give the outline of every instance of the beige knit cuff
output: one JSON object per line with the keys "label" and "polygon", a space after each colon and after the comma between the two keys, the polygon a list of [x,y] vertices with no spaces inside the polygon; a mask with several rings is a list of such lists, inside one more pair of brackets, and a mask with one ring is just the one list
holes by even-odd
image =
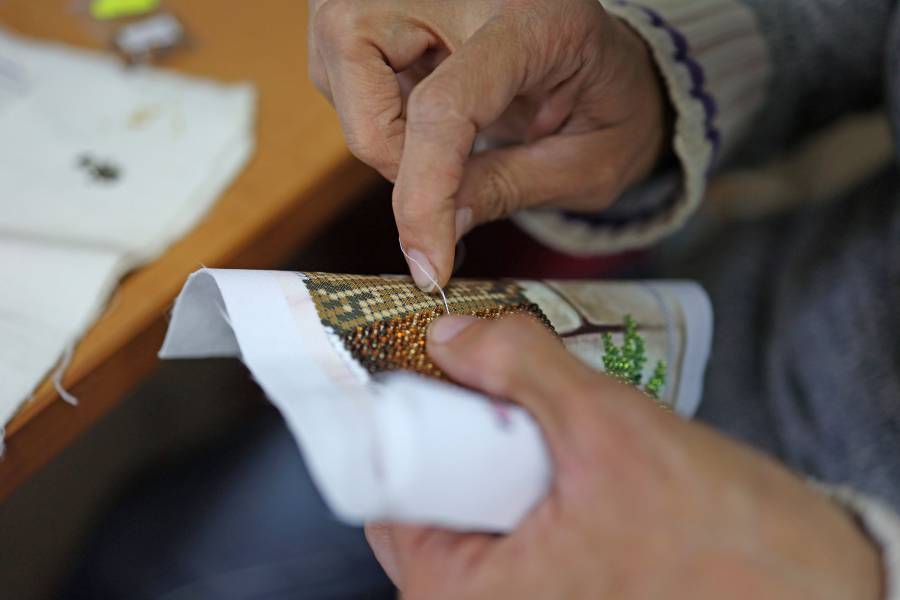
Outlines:
{"label": "beige knit cuff", "polygon": [[628,23],[649,45],[664,79],[676,116],[673,147],[682,169],[680,189],[668,198],[658,203],[659,208],[648,218],[605,220],[603,214],[584,216],[548,210],[525,211],[515,217],[517,224],[540,241],[557,250],[578,255],[610,253],[647,246],[681,227],[699,205],[704,195],[709,174],[734,145],[764,102],[771,68],[768,50],[753,12],[738,0],[601,0],[607,11]]}

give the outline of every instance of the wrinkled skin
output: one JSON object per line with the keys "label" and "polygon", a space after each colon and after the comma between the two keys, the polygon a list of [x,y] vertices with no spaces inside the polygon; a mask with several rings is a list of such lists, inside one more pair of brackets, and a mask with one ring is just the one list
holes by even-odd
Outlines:
{"label": "wrinkled skin", "polygon": [[[429,335],[428,353],[445,372],[464,385],[523,404],[540,424],[556,467],[551,493],[514,532],[506,536],[470,535],[388,524],[370,525],[366,532],[377,557],[408,600],[539,598],[582,599],[881,598],[882,576],[878,551],[850,516],[778,464],[698,424],[688,423],[656,407],[639,392],[594,372],[566,352],[555,338],[523,316],[485,323],[450,316],[435,323]],[[633,31],[604,12],[596,0],[311,0],[310,77],[335,106],[353,153],[395,183],[394,210],[403,245],[441,285],[450,277],[455,241],[473,226],[536,205],[590,211],[605,209],[629,186],[648,176],[666,150],[668,108],[648,49]],[[502,148],[471,154],[478,135],[503,144]],[[428,289],[430,279],[411,264],[417,283]]]}
{"label": "wrinkled skin", "polygon": [[[606,208],[630,185],[647,176],[665,150],[667,106],[650,53],[641,39],[624,24],[604,12],[597,0],[311,0],[310,73],[314,82],[336,107],[349,147],[355,155],[395,183],[393,207],[402,242],[442,286],[451,274],[455,242],[476,224],[506,216],[531,206],[550,206],[593,212]],[[470,155],[478,133],[503,147]],[[426,289],[431,283],[411,263],[412,276]]]}
{"label": "wrinkled skin", "polygon": [[492,322],[454,316],[437,321],[429,333],[428,350],[433,360],[455,380],[495,396],[510,398],[529,410],[541,426],[556,469],[551,492],[509,536],[462,534],[408,526],[370,525],[366,532],[374,552],[407,600],[556,598],[570,600],[599,598],[693,600],[733,598],[880,599],[881,574],[878,553],[847,513],[776,463],[698,424],[687,422],[659,408],[638,390],[593,371],[567,352],[558,340],[532,319],[520,316]]}

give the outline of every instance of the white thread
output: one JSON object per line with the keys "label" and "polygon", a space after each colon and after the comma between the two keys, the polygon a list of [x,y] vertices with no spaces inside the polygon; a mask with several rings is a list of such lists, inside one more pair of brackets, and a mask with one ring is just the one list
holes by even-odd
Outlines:
{"label": "white thread", "polygon": [[443,300],[447,315],[451,314],[448,300],[443,289],[432,276],[429,271],[424,268],[420,262],[413,258],[408,254],[403,246],[402,240],[398,238],[401,251],[406,258],[414,263],[426,276],[439,292]]}
{"label": "white thread", "polygon": [[66,347],[60,363],[54,373],[53,380],[53,384],[56,391],[64,401],[73,406],[78,406],[78,399],[73,395],[63,388],[62,382],[62,378],[70,363],[74,349],[74,343],[70,343]]}

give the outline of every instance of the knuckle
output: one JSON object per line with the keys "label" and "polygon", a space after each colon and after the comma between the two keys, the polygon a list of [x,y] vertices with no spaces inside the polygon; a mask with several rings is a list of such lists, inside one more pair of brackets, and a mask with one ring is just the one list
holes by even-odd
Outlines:
{"label": "knuckle", "polygon": [[[345,142],[352,154],[362,161],[391,179],[395,178],[402,154],[402,150],[405,132],[401,121],[393,120],[379,112],[376,105],[338,108],[343,122]],[[385,112],[390,113],[393,109],[389,106]]]}
{"label": "knuckle", "polygon": [[498,374],[508,372],[514,369],[518,352],[516,340],[511,337],[501,323],[491,325],[489,335],[481,345],[479,361],[492,371]]}
{"label": "knuckle", "polygon": [[394,171],[396,164],[391,155],[388,145],[381,140],[377,132],[368,127],[349,130],[345,133],[345,141],[350,152],[359,160],[382,173]]}
{"label": "knuckle", "polygon": [[412,194],[403,194],[400,186],[395,186],[392,197],[392,207],[396,222],[400,227],[411,228],[422,226],[433,222],[433,214],[430,205],[421,202],[409,201],[410,196],[415,197],[415,190],[412,190]]}
{"label": "knuckle", "polygon": [[311,58],[308,64],[308,70],[310,79],[317,90],[323,95],[327,97],[329,96],[329,87],[327,77],[324,68],[319,60],[314,58]]}
{"label": "knuckle", "polygon": [[517,364],[517,360],[520,355],[518,345],[515,339],[507,335],[503,335],[503,330],[498,327],[496,336],[490,342],[485,345],[486,361],[490,368],[496,372],[501,373],[508,373],[514,371]]}
{"label": "knuckle", "polygon": [[348,148],[354,156],[363,162],[370,165],[375,158],[374,145],[372,141],[373,135],[367,128],[351,127],[347,127],[345,133],[345,141]]}
{"label": "knuckle", "polygon": [[333,46],[338,45],[346,36],[359,28],[361,17],[360,5],[354,0],[329,0],[316,11],[313,26],[316,38],[324,45]]}
{"label": "knuckle", "polygon": [[478,361],[489,374],[496,392],[508,393],[514,390],[521,378],[520,372],[524,365],[523,354],[533,342],[535,333],[534,327],[540,327],[532,318],[521,315],[515,315],[490,323],[486,331],[487,335],[480,347]]}
{"label": "knuckle", "polygon": [[458,111],[455,91],[448,83],[442,80],[426,80],[416,86],[410,95],[407,108],[408,125],[412,127],[421,126],[427,126],[453,120],[457,117]]}
{"label": "knuckle", "polygon": [[512,175],[507,168],[503,167],[499,164],[495,163],[486,168],[483,179],[484,183],[479,192],[479,204],[484,213],[486,219],[493,220],[503,217],[514,211],[517,198],[517,189]]}

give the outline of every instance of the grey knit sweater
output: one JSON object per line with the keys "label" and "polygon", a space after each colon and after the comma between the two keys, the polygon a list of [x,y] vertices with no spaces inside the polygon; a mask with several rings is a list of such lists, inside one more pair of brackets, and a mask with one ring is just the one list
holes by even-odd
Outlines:
{"label": "grey knit sweater", "polygon": [[[900,511],[900,184],[893,167],[837,204],[723,232],[688,269],[705,282],[717,302],[717,349],[711,362],[702,417],[766,450],[805,473],[825,482],[846,483],[887,500]],[[773,70],[767,100],[754,119],[754,127],[736,147],[736,155],[760,155],[848,110],[882,99],[883,73],[897,73],[897,64],[886,70],[885,48],[900,48],[900,38],[887,40],[894,2],[868,0],[790,1],[744,0],[757,13],[772,56]],[[900,126],[900,104],[892,108]]]}
{"label": "grey knit sweater", "polygon": [[[706,284],[716,310],[716,334],[699,418],[771,454],[808,477],[827,485],[836,498],[858,513],[874,537],[883,544],[889,597],[900,598],[900,467],[900,172],[893,166],[838,203],[725,231],[672,274],[695,278]],[[702,201],[708,177],[722,168],[760,160],[846,112],[885,102],[900,143],[900,9],[896,1],[883,0],[607,0],[603,4],[639,32],[652,48],[678,115],[673,146],[682,166],[675,193],[666,185],[647,186],[640,202],[620,202],[620,210],[588,218],[549,212],[530,213],[519,218],[520,225],[550,245],[573,253],[597,252],[646,244],[680,228]]]}

